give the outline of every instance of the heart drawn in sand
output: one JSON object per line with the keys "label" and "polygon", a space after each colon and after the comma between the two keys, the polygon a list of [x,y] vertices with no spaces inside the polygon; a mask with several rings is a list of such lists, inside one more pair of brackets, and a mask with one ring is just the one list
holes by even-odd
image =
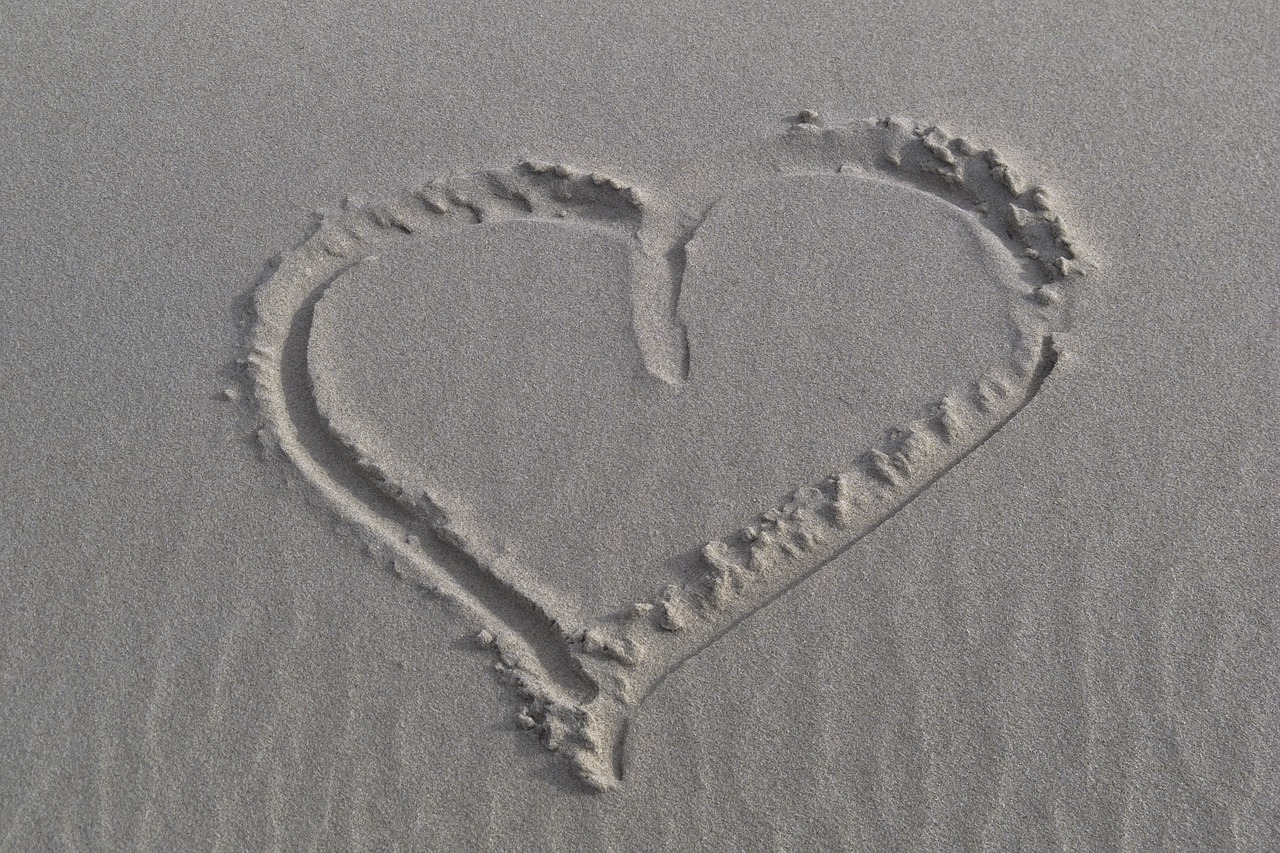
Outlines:
{"label": "heart drawn in sand", "polygon": [[[249,356],[264,440],[278,449],[398,574],[456,600],[476,617],[480,638],[524,703],[518,719],[595,789],[617,785],[628,717],[665,676],[740,621],[848,549],[964,459],[1026,406],[1055,367],[1070,285],[1083,269],[1044,188],[1024,185],[1000,156],[932,128],[885,120],[828,130],[807,113],[781,136],[690,159],[675,180],[644,189],[602,174],[536,162],[433,182],[383,202],[349,205],[324,215],[309,239],[283,255],[257,291]],[[794,275],[779,277],[777,257],[790,247]],[[809,200],[838,216],[808,216]]]}

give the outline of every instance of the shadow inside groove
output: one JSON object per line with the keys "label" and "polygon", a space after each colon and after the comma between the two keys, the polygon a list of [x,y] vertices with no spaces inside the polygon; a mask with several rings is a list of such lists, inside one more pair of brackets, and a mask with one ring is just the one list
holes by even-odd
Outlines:
{"label": "shadow inside groove", "polygon": [[580,702],[590,702],[598,692],[593,682],[588,679],[569,650],[558,622],[464,551],[439,539],[426,522],[377,487],[360,468],[352,451],[333,437],[315,402],[309,371],[307,352],[316,303],[336,280],[358,265],[349,264],[312,289],[293,316],[281,352],[280,375],[287,417],[296,431],[300,445],[343,494],[337,499],[356,503],[365,510],[403,528],[409,534],[417,537],[422,558],[444,571],[485,613],[486,617],[510,629],[527,643],[546,677],[565,694]]}

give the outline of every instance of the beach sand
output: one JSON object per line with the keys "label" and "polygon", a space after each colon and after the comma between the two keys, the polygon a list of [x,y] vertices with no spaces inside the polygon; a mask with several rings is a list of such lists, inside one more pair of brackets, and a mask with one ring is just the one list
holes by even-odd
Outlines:
{"label": "beach sand", "polygon": [[1277,834],[1277,548],[1276,15],[1262,4],[928,5],[907,9],[809,3],[543,7],[392,3],[361,10],[27,6],[6,13],[0,94],[5,422],[0,519],[0,850],[1268,850]]}

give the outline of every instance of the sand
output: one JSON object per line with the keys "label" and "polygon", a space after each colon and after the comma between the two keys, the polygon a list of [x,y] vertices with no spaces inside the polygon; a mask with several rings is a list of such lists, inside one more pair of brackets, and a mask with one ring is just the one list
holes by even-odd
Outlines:
{"label": "sand", "polygon": [[1276,335],[1275,16],[1261,6],[1007,9],[936,4],[910,11],[812,5],[525,9],[400,5],[364,10],[15,10],[4,30],[3,146],[6,447],[3,482],[0,833],[2,849],[1267,850],[1276,836]]}

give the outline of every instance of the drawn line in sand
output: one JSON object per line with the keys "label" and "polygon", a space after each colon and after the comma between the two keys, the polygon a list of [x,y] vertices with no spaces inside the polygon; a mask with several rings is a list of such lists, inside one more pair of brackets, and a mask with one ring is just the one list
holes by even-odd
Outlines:
{"label": "drawn line in sand", "polygon": [[[496,667],[524,703],[517,719],[594,789],[606,790],[622,780],[625,733],[634,710],[682,663],[871,533],[993,436],[1032,401],[1057,365],[1072,285],[1085,269],[1045,188],[1025,184],[999,154],[932,128],[889,119],[826,129],[813,113],[802,113],[785,134],[691,160],[684,179],[652,196],[615,177],[537,162],[438,181],[382,202],[349,204],[323,214],[308,239],[275,259],[273,273],[257,288],[248,359],[264,445],[279,451],[397,574],[459,603],[479,621],[478,641],[497,655]],[[689,347],[678,309],[688,245],[719,199],[735,189],[791,176],[827,174],[900,182],[933,195],[976,217],[1022,265],[1021,284],[1008,307],[1015,331],[1007,357],[964,386],[928,402],[861,455],[856,466],[798,490],[739,529],[704,544],[705,573],[694,582],[670,585],[624,611],[586,619],[562,612],[535,589],[516,586],[496,566],[504,557],[489,553],[430,496],[401,491],[351,437],[340,434],[320,413],[307,363],[314,306],[334,282],[393,242],[480,223],[533,220],[606,230],[628,242],[634,259],[631,286],[636,341],[648,373],[673,386],[689,377]]]}

